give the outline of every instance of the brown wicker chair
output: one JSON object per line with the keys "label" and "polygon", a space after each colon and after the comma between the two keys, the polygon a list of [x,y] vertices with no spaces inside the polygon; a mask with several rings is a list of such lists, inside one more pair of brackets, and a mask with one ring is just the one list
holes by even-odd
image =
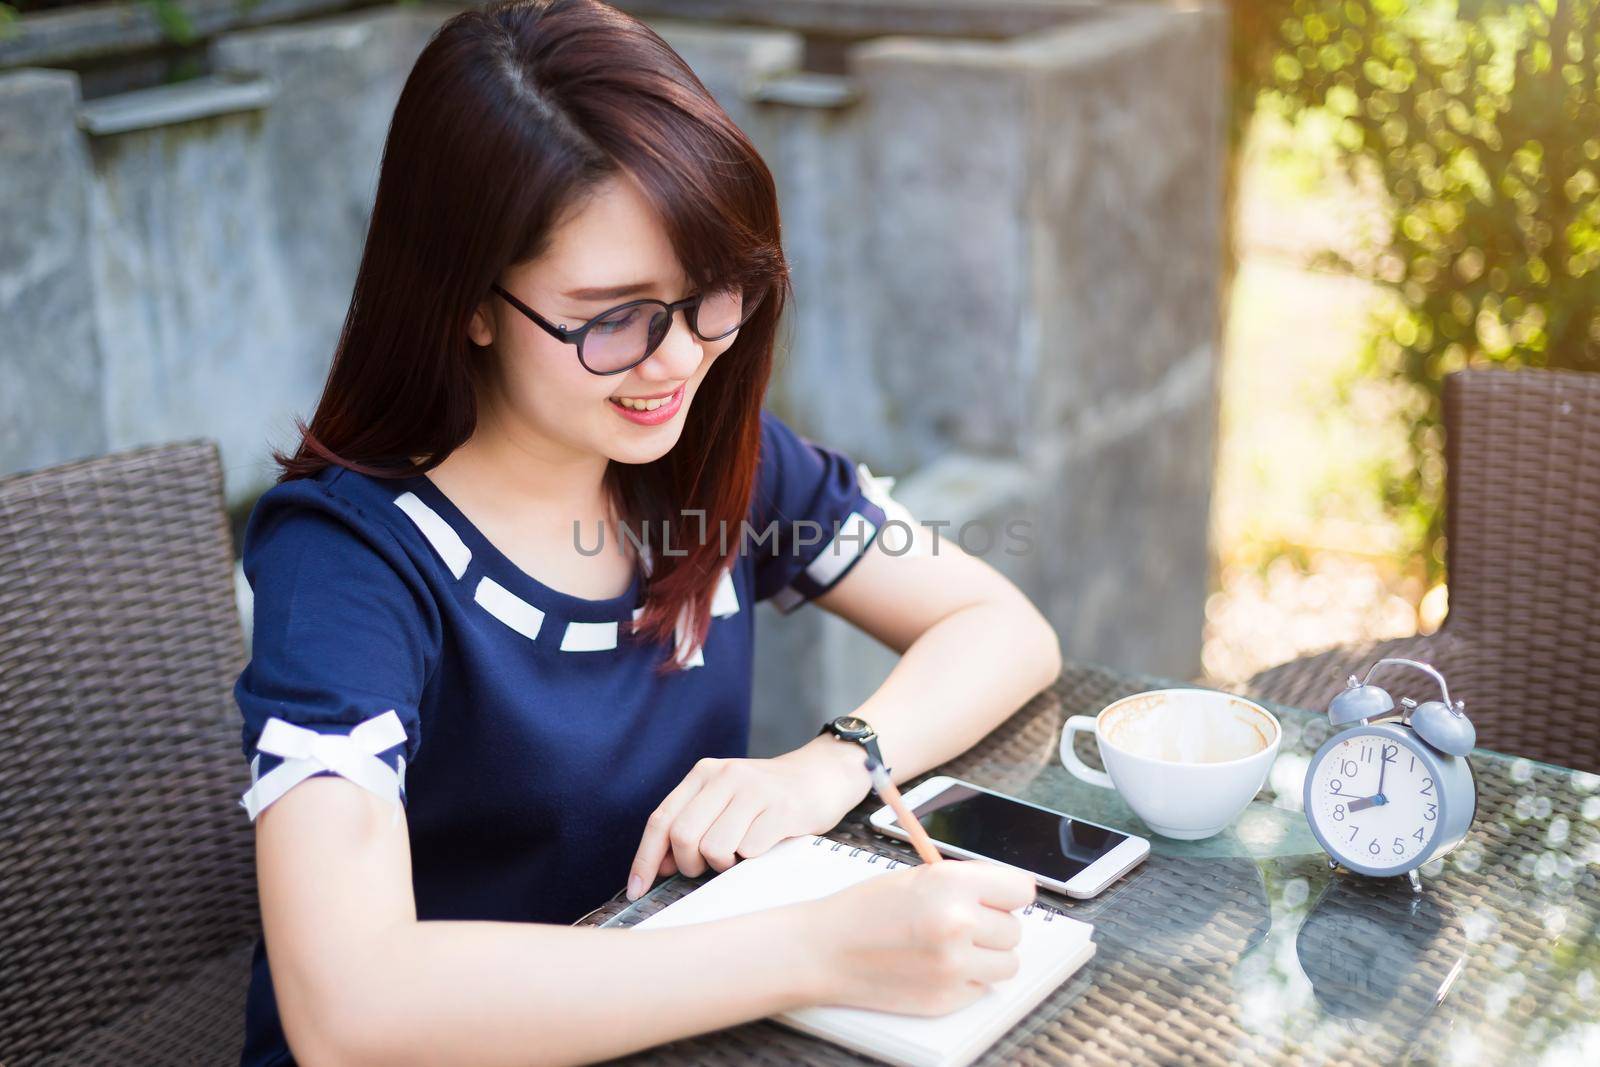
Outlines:
{"label": "brown wicker chair", "polygon": [[0,1062],[12,1067],[40,1064],[227,1064],[239,1056],[250,949],[258,926],[250,824],[235,800],[248,781],[230,688],[245,658],[233,591],[232,555],[216,447],[199,441],[130,451],[0,480]]}
{"label": "brown wicker chair", "polygon": [[[1512,371],[1477,370],[1450,375],[1445,382],[1447,559],[1450,605],[1447,620],[1436,634],[1336,649],[1272,668],[1249,681],[1247,693],[1282,703],[1323,710],[1346,676],[1387,655],[1430,661],[1445,674],[1453,697],[1464,698],[1483,747],[1600,773],[1600,374],[1532,370]],[[1395,672],[1391,691],[1424,699],[1430,694],[1426,678]]]}

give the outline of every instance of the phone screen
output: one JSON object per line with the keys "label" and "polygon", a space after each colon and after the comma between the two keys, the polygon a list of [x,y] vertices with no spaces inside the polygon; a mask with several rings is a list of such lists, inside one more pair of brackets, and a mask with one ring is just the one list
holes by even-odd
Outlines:
{"label": "phone screen", "polygon": [[914,809],[914,813],[933,840],[1030,871],[1066,883],[1127,839],[1126,835],[956,783]]}

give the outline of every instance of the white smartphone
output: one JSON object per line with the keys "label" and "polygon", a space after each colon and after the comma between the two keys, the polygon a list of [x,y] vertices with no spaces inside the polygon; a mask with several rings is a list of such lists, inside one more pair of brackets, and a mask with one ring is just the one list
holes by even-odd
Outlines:
{"label": "white smartphone", "polygon": [[[1039,885],[1079,899],[1092,898],[1147,857],[1150,841],[946,776],[934,776],[904,794],[905,801],[942,854],[963,859],[985,859],[1023,869],[1033,875]],[[887,804],[869,817],[873,830],[904,841],[910,839]]]}

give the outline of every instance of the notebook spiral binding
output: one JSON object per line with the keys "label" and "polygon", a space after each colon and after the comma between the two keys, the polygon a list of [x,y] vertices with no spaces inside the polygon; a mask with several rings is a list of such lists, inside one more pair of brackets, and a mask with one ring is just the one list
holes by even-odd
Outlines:
{"label": "notebook spiral binding", "polygon": [[[844,852],[848,858],[854,859],[865,854],[867,863],[874,864],[881,860],[885,862],[885,869],[891,870],[910,865],[892,856],[864,847],[813,835],[810,842],[813,847],[828,846],[827,851],[834,853]],[[1044,922],[1048,923],[1057,917],[1066,918],[1066,912],[1057,907],[1036,900],[1022,909],[1021,914],[1030,916],[1036,913],[1040,913]]]}

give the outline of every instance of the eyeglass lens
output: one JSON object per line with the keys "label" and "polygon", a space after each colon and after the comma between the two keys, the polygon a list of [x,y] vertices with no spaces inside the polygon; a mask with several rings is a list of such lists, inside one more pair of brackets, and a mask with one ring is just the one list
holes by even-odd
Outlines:
{"label": "eyeglass lens", "polygon": [[[583,337],[583,361],[595,372],[614,371],[639,362],[647,351],[655,349],[670,328],[671,318],[659,304],[645,303],[619,309],[594,322]],[[707,292],[696,311],[691,309],[689,323],[702,341],[719,340],[739,327],[761,297],[759,289],[749,297],[739,285]]]}

